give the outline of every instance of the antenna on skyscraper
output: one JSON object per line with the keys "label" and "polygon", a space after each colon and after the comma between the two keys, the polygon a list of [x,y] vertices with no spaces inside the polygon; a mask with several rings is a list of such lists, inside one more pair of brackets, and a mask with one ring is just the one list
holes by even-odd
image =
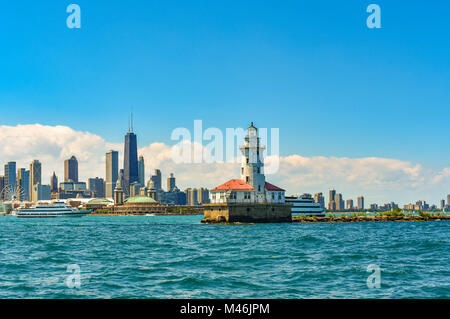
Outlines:
{"label": "antenna on skyscraper", "polygon": [[133,123],[133,112],[131,112],[131,132],[133,133],[134,132]]}

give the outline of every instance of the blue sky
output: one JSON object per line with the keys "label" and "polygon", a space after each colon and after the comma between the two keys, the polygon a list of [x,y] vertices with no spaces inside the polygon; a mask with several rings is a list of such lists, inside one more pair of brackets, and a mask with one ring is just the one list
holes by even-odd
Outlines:
{"label": "blue sky", "polygon": [[421,163],[435,168],[446,167],[450,155],[448,126],[450,117],[450,26],[448,1],[381,1],[372,1],[382,8],[382,29],[370,31],[365,24],[368,1],[90,1],[72,0],[82,8],[82,29],[73,31],[66,27],[66,7],[71,1],[10,1],[3,3],[0,15],[1,40],[0,45],[0,104],[2,125],[33,124],[66,125],[78,130],[95,133],[112,142],[122,142],[131,108],[135,115],[135,128],[141,145],[157,142],[169,143],[172,130],[177,127],[192,128],[194,119],[202,119],[205,127],[242,127],[254,120],[259,127],[280,127],[282,155],[357,157],[386,157]]}

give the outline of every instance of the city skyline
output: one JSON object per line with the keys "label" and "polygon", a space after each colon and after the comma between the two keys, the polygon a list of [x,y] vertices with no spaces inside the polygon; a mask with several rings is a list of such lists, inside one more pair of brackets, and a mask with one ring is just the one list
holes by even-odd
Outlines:
{"label": "city skyline", "polygon": [[[369,193],[364,193],[360,192],[356,193],[348,193],[344,191],[338,194],[334,190],[333,198],[338,204],[332,208],[328,205],[327,208],[341,210],[346,208],[346,200],[353,199],[355,203],[358,203],[355,207],[360,207],[358,201],[359,196],[362,196],[370,199],[364,202],[363,198],[363,207],[368,208],[373,204],[381,205],[383,203],[392,203],[394,202],[404,206],[404,205],[421,201],[425,201],[433,205],[439,206],[442,199],[445,199],[446,193],[445,189],[441,195],[435,193],[436,200],[434,201],[424,197],[425,196],[420,196],[403,201],[391,197],[381,200],[373,200],[373,196]],[[87,184],[92,179],[100,177],[106,182],[108,178],[108,166],[107,164],[108,158],[115,154],[114,157],[115,164],[111,163],[113,166],[118,168],[119,157],[123,158],[122,152],[111,150],[103,154],[106,161],[102,162],[103,168],[103,174],[100,173],[92,175],[82,173],[83,178],[79,179]],[[147,148],[141,148],[136,151],[136,160],[139,156],[140,165],[138,161],[135,168],[138,172],[138,175],[134,178],[139,179],[139,165],[143,168],[145,156],[141,154],[152,154],[151,158],[157,157],[161,157],[161,154],[156,147],[161,147],[163,144],[152,145]],[[216,181],[211,179],[209,184],[200,182],[202,176],[198,176],[190,180],[186,180],[181,174],[178,174],[181,180],[185,181],[181,189],[186,189],[194,187],[199,188],[205,187],[211,189]],[[71,160],[76,162],[76,169],[70,172],[78,178],[78,162],[75,155],[71,155],[69,159],[66,158],[62,163],[64,176],[68,176],[69,172],[69,168],[68,164]],[[299,195],[303,193],[308,193],[312,194],[320,192],[326,194],[327,194],[326,188],[331,192],[332,188],[328,187],[323,189],[315,190],[305,188],[298,191],[292,191],[288,190],[288,194],[295,194]],[[11,165],[16,169],[10,173],[16,175],[21,173],[18,171],[24,169],[15,161],[8,161],[5,165],[5,170]],[[29,178],[33,178],[33,163],[37,163],[39,172],[37,176],[41,181],[41,175],[42,163],[38,160],[33,160],[30,165]],[[169,182],[172,172],[177,172],[177,164],[172,163],[174,169],[167,171],[163,169],[168,182]],[[145,181],[144,186],[146,186],[147,182],[152,178],[151,169],[147,169],[145,172]],[[239,165],[239,160],[234,164],[224,164],[216,163],[212,165],[223,165],[229,167]],[[51,178],[56,171],[53,167],[49,167],[44,170],[47,171],[52,171],[52,175],[48,177]],[[204,163],[202,164],[185,164],[183,165],[206,166],[209,165]],[[30,183],[30,199],[33,195],[33,187]],[[114,145],[119,149],[123,148],[126,143],[121,145],[119,144]],[[125,141],[129,140],[130,131],[126,134]],[[137,140],[137,135],[134,134],[133,140]],[[165,165],[155,167],[155,169],[163,167]],[[329,203],[329,197],[325,196],[326,199]],[[95,171],[101,172],[97,167]],[[113,144],[108,144],[108,146],[113,146]],[[56,174],[57,177],[61,175]]]}

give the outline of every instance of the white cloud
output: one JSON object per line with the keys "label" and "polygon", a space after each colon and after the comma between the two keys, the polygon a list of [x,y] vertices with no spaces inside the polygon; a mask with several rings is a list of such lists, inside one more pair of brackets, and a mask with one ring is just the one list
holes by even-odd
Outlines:
{"label": "white cloud", "polygon": [[[329,188],[335,188],[338,192],[342,192],[345,198],[355,197],[362,194],[366,195],[367,202],[398,201],[403,202],[421,199],[432,200],[436,203],[441,197],[450,192],[450,166],[439,171],[434,171],[419,164],[395,159],[373,158],[304,157],[299,155],[291,155],[280,158],[280,168],[277,174],[267,176],[268,180],[292,193],[313,192],[321,191],[326,195]],[[38,159],[42,162],[44,183],[48,183],[53,170],[62,181],[64,160],[74,155],[78,158],[80,179],[85,180],[90,177],[105,177],[105,153],[111,149],[118,150],[120,154],[120,167],[122,163],[123,143],[109,143],[99,136],[88,132],[77,131],[65,126],[47,126],[35,124],[34,125],[0,126],[0,164],[15,160],[18,167],[28,168],[32,159]],[[154,143],[137,150],[145,157],[147,179],[156,167],[162,170],[164,180],[170,172],[175,174],[179,188],[206,186],[212,188],[232,178],[239,178],[239,163],[185,164],[176,164],[172,159],[173,147],[162,143]],[[275,159],[269,156],[266,160],[268,164]]]}

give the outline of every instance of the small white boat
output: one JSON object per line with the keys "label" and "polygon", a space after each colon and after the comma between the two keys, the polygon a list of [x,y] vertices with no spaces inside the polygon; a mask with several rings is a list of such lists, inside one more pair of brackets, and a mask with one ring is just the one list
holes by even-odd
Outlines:
{"label": "small white boat", "polygon": [[21,207],[13,211],[10,215],[20,218],[45,218],[68,217],[82,217],[90,213],[92,211],[77,210],[68,205],[63,202],[55,202],[52,204],[43,204],[37,205],[33,207],[27,208]]}

